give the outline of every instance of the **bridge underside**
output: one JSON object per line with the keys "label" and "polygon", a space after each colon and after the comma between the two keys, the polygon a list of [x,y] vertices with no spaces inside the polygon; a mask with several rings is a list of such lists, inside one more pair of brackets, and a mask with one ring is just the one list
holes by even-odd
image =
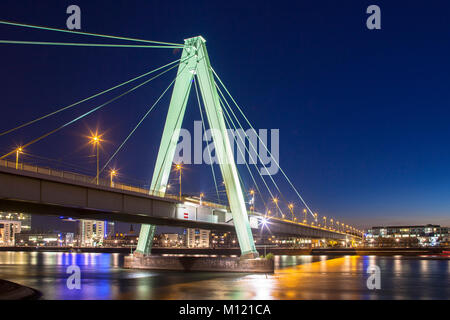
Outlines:
{"label": "bridge underside", "polygon": [[[193,228],[226,232],[235,232],[235,228],[233,224],[208,222],[195,220],[189,220],[177,219],[173,217],[162,217],[131,213],[82,208],[48,204],[29,202],[13,200],[0,199],[0,209],[4,211],[27,213],[27,214],[47,216],[68,217],[79,219],[122,222],[129,223],[149,224],[159,226],[165,226],[185,228]],[[272,221],[268,229],[262,230],[259,228],[252,228],[252,232],[254,236],[269,235],[310,238],[315,239],[329,239],[342,240],[346,238],[345,234],[336,233],[308,227],[275,221]]]}

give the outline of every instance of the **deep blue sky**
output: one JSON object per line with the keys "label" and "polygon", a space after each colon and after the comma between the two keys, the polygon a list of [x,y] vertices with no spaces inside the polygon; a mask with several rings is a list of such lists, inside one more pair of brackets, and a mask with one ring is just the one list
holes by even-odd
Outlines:
{"label": "deep blue sky", "polygon": [[[82,8],[82,31],[180,43],[185,38],[200,35],[206,38],[211,63],[250,118],[256,128],[279,128],[282,166],[312,208],[319,213],[362,226],[377,224],[438,223],[450,225],[449,110],[450,4],[446,1],[225,1],[45,1],[1,0],[0,19],[65,29],[66,7],[76,3]],[[125,49],[38,47],[2,45],[0,67],[2,76],[0,80],[1,106],[0,128],[6,129],[69,104],[178,58],[181,52],[164,49]],[[84,120],[29,148],[29,153],[79,164],[92,174],[95,166],[84,136],[97,127],[106,134],[102,160],[106,160],[146,110],[174,77],[172,73]],[[114,162],[124,176],[142,181],[150,181],[168,102],[166,98]],[[58,126],[104,101],[106,96],[31,127],[0,138],[0,150],[4,152]],[[4,26],[0,26],[0,39],[110,43],[115,41]],[[192,168],[185,172],[185,191],[195,193],[214,190],[209,168]],[[382,30],[370,31],[365,27],[366,7],[371,4],[380,5],[382,13]],[[193,121],[201,119],[192,94],[184,126],[191,129]],[[287,199],[298,200],[277,174]]]}

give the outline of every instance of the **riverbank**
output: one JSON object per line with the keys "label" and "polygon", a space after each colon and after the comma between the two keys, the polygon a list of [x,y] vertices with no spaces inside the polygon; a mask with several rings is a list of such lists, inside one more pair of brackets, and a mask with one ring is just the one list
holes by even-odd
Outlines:
{"label": "riverbank", "polygon": [[[356,255],[366,255],[389,256],[401,255],[406,256],[439,255],[437,256],[449,256],[450,248],[335,248],[313,249],[304,249],[263,247],[259,247],[258,250],[261,255],[271,252],[275,255],[314,255],[331,255],[335,256]],[[0,251],[25,252],[67,252],[90,253],[120,253],[127,254],[131,252],[130,248],[101,247],[93,248],[79,247],[81,248],[57,247],[0,247]],[[240,256],[240,248],[217,248],[213,249],[207,248],[160,248],[156,247],[152,249],[152,253],[156,255],[168,254],[203,255],[218,255],[231,256],[233,255]]]}
{"label": "riverbank", "polygon": [[0,280],[0,300],[35,300],[41,297],[41,293],[38,291],[28,287],[19,284],[4,280]]}

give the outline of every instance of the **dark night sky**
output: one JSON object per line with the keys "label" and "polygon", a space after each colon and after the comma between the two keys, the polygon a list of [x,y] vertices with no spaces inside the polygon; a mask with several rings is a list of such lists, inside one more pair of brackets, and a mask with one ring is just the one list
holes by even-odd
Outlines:
{"label": "dark night sky", "polygon": [[[256,128],[280,128],[280,163],[313,210],[359,226],[404,223],[437,223],[450,225],[449,110],[450,3],[446,1],[251,1],[78,1],[47,1],[1,0],[0,19],[65,29],[66,7],[77,3],[82,9],[82,31],[182,43],[184,38],[201,35],[206,39],[211,63],[250,118]],[[62,107],[179,58],[181,51],[165,49],[81,48],[1,45],[0,78],[1,107],[0,126],[2,131]],[[30,154],[57,159],[82,166],[87,173],[95,174],[95,163],[86,136],[97,128],[106,135],[101,160],[106,160],[173,78],[174,71],[100,111],[27,149]],[[122,176],[149,183],[169,101],[166,97],[114,161]],[[123,91],[119,90],[44,121],[39,124],[0,138],[0,151],[7,152],[37,136],[55,128]],[[71,42],[125,43],[54,32],[30,30],[0,25],[0,39]],[[185,192],[209,192],[215,188],[207,166],[188,166],[184,176]],[[371,4],[380,5],[382,13],[382,30],[370,31],[365,27],[366,7]],[[193,120],[201,119],[192,94],[183,127],[191,129]],[[286,198],[299,203],[279,173],[276,177]]]}

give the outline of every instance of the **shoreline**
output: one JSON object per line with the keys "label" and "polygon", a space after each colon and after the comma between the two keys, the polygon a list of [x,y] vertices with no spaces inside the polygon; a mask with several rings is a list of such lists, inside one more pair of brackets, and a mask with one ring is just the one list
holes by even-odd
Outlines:
{"label": "shoreline", "polygon": [[0,279],[0,300],[36,300],[43,296],[41,292],[35,289],[28,287],[12,282],[5,280]]}
{"label": "shoreline", "polygon": [[[450,257],[450,248],[356,248],[345,248],[309,249],[273,248],[258,247],[258,252],[263,256],[265,252],[277,255],[331,255],[335,256],[356,255],[367,255],[390,256],[400,255],[405,256],[423,256],[421,255],[435,256]],[[78,248],[60,247],[0,247],[0,252],[50,252],[95,253],[115,253],[130,254],[130,248],[103,247],[101,248],[88,248],[82,247]],[[240,255],[240,248],[218,248],[214,249],[190,248],[160,248],[157,247],[152,249],[152,254],[158,255],[171,254],[199,255],[236,256]]]}

